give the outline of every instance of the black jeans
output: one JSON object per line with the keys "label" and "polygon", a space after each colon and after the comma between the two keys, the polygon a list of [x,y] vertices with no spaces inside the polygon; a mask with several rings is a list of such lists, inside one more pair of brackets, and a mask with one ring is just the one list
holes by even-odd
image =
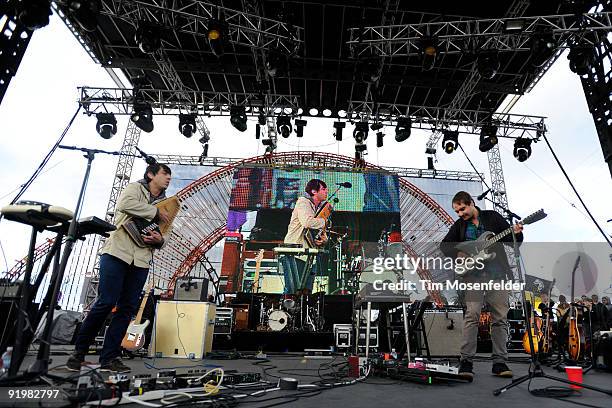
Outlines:
{"label": "black jeans", "polygon": [[148,274],[148,268],[142,268],[127,264],[118,258],[108,254],[103,254],[100,258],[100,279],[98,289],[98,298],[85,319],[76,339],[75,351],[86,353],[113,307],[117,306],[117,310],[113,315],[105,336],[103,348],[100,357],[100,363],[105,363],[121,355],[120,345],[129,324],[138,309],[138,302]]}

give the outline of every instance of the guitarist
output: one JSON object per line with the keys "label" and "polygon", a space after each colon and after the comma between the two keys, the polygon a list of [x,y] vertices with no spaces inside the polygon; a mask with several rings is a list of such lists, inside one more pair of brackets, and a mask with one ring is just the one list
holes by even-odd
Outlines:
{"label": "guitarist", "polygon": [[148,220],[168,222],[170,218],[165,211],[157,209],[152,203],[164,198],[171,179],[171,169],[163,164],[155,163],[149,165],[146,169],[143,180],[128,184],[117,201],[116,212],[116,222],[117,228],[106,241],[100,253],[100,261],[98,295],[96,301],[87,315],[80,329],[76,339],[75,351],[67,361],[67,368],[74,371],[79,371],[90,346],[112,309],[117,305],[117,310],[112,317],[104,339],[104,344],[100,357],[101,371],[129,372],[130,368],[123,364],[120,358],[120,344],[130,322],[137,309],[140,295],[147,278],[149,267],[152,261],[153,250],[162,246],[165,239],[156,230],[142,236],[143,241],[150,246],[143,248],[135,244],[121,225],[131,217],[141,217]]}
{"label": "guitarist", "polygon": [[[304,247],[310,247],[304,236],[307,229],[321,229],[325,227],[325,220],[321,218],[314,218],[319,206],[327,200],[328,190],[327,186],[324,181],[317,179],[312,179],[306,185],[304,195],[298,198],[292,213],[287,233],[284,239],[284,244],[298,244]],[[295,287],[299,284],[299,278],[303,272],[306,266],[306,256],[301,256],[285,255],[280,260],[282,264],[285,278],[285,294],[294,294],[297,289],[305,289],[312,290],[318,264],[319,259],[318,256],[316,264],[312,269],[309,277],[306,282],[306,288],[299,288]],[[324,240],[320,240],[314,243],[318,246],[325,244]]]}
{"label": "guitarist", "polygon": [[[508,290],[492,290],[487,292],[475,290],[470,290],[465,293],[466,308],[463,325],[463,337],[459,375],[468,379],[473,380],[473,361],[476,351],[479,320],[484,299],[490,307],[492,321],[491,330],[493,363],[492,372],[495,376],[506,377],[512,377],[512,372],[506,364],[507,360],[507,314],[509,309],[508,298]],[[446,256],[456,258],[464,258],[469,256],[465,253],[457,250],[454,246],[459,242],[476,240],[485,230],[498,234],[511,226],[497,211],[483,210],[476,206],[474,201],[470,194],[464,191],[460,191],[452,198],[452,206],[459,218],[452,226],[440,245],[440,249]],[[464,282],[487,282],[491,279],[498,281],[512,276],[506,255],[502,245],[498,245],[492,249],[496,254],[495,258],[486,263],[483,269],[470,272],[465,278]],[[516,223],[513,227],[518,243],[523,241],[523,226]],[[512,243],[512,236],[508,235],[501,240]]]}

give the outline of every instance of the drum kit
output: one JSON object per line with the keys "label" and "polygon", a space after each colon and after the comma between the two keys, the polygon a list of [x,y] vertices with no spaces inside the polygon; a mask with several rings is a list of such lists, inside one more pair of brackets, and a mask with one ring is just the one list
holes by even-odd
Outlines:
{"label": "drum kit", "polygon": [[269,302],[269,306],[266,306],[266,300],[264,296],[260,298],[261,305],[260,310],[260,320],[256,330],[263,331],[279,332],[284,331],[303,331],[314,332],[321,331],[324,325],[323,312],[323,308],[324,292],[314,293],[315,294],[286,295],[278,301]]}

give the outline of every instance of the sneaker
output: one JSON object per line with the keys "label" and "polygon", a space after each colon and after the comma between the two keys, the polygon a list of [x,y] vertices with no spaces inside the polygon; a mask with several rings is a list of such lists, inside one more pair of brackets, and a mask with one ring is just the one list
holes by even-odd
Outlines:
{"label": "sneaker", "polygon": [[513,373],[505,363],[494,363],[492,367],[492,374],[496,375],[497,376],[507,378],[511,378],[513,377]]}
{"label": "sneaker", "polygon": [[111,371],[119,373],[123,373],[130,372],[131,368],[123,364],[122,359],[118,357],[111,360],[109,362],[101,363],[100,371]]}
{"label": "sneaker", "polygon": [[85,353],[75,351],[74,353],[70,355],[69,359],[67,360],[66,365],[67,369],[71,371],[79,371],[81,370],[81,366],[84,361]]}
{"label": "sneaker", "polygon": [[469,361],[465,360],[461,360],[460,365],[458,373],[459,376],[470,381],[471,382],[472,381],[474,376],[473,369],[473,363]]}

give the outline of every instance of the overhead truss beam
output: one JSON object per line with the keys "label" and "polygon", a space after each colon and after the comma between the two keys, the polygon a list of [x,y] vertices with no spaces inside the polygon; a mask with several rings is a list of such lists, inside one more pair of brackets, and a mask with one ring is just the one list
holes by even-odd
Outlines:
{"label": "overhead truss beam", "polygon": [[[185,0],[178,3],[173,0],[138,1],[134,0],[110,0],[103,2],[101,13],[136,25],[142,21],[153,22],[166,29],[176,32],[191,34],[195,36],[207,37],[209,23],[210,19],[220,20],[227,25],[227,37],[229,42],[257,49],[272,49],[276,51],[292,55],[297,53],[303,43],[303,28],[279,21],[201,1],[193,0]],[[171,44],[167,44],[165,48],[171,48]],[[177,42],[176,47],[182,48]]]}
{"label": "overhead truss beam", "polygon": [[[349,28],[349,39],[347,43],[354,55],[359,56],[371,54],[382,56],[400,56],[421,55],[420,41],[424,37],[434,37],[437,42],[438,53],[457,54],[468,52],[475,52],[482,49],[491,49],[502,51],[530,50],[532,36],[537,32],[548,31],[556,38],[566,37],[570,34],[579,36],[589,32],[581,39],[590,45],[601,36],[606,36],[612,29],[612,12],[586,13],[577,16],[573,14],[512,18],[487,19],[441,22]],[[520,30],[510,31],[505,28],[513,25],[520,26]]]}

